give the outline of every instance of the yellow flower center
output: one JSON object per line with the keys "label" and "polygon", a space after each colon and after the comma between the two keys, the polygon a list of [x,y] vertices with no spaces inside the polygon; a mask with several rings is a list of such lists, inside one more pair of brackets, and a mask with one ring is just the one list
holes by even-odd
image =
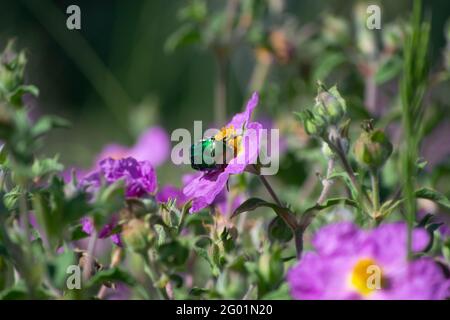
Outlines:
{"label": "yellow flower center", "polygon": [[233,155],[236,156],[240,150],[241,143],[242,137],[238,135],[233,125],[228,126],[230,127],[223,127],[215,136],[215,140],[218,141],[224,141],[228,147],[230,147],[233,151]]}
{"label": "yellow flower center", "polygon": [[383,283],[382,274],[381,268],[377,265],[376,261],[370,258],[363,258],[359,260],[354,266],[350,276],[350,283],[353,288],[360,294],[366,296],[372,293],[376,290],[381,288]]}

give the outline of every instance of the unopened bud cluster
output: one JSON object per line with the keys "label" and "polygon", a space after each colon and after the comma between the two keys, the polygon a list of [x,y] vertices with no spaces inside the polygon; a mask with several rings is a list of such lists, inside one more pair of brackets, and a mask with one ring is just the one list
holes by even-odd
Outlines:
{"label": "unopened bud cluster", "polygon": [[341,96],[335,86],[327,90],[320,82],[319,84],[319,91],[315,101],[314,107],[301,113],[300,116],[303,121],[304,127],[308,134],[318,136],[322,136],[326,134],[330,126],[338,126],[343,119],[346,113],[346,105],[345,101]]}
{"label": "unopened bud cluster", "polygon": [[354,151],[356,160],[362,165],[372,170],[378,169],[382,167],[393,151],[393,147],[386,134],[382,130],[378,129],[373,129],[371,125],[364,127],[364,130],[356,141],[354,147]]}

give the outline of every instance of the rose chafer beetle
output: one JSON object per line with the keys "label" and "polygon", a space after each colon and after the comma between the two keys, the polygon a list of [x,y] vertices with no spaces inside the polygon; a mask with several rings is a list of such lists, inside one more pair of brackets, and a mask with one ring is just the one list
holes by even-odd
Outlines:
{"label": "rose chafer beetle", "polygon": [[232,151],[223,140],[217,140],[213,137],[209,137],[211,138],[204,139],[196,143],[191,146],[191,152],[190,156],[191,166],[194,170],[203,171],[207,171],[219,169],[226,165],[227,161],[227,155],[232,153]]}

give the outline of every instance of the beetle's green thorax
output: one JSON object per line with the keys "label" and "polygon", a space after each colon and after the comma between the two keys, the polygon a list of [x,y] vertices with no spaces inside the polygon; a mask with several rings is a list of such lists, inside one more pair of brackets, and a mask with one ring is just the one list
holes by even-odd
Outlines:
{"label": "beetle's green thorax", "polygon": [[205,171],[218,169],[226,165],[227,161],[230,157],[231,151],[223,141],[224,140],[218,141],[213,137],[206,139],[202,140],[196,143],[191,146],[191,150],[190,159],[192,168],[199,171]]}

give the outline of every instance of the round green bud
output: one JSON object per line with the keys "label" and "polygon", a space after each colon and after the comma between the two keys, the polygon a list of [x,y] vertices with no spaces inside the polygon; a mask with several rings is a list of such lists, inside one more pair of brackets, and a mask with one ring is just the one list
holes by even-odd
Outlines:
{"label": "round green bud", "polygon": [[333,87],[326,91],[322,91],[317,95],[316,100],[316,105],[313,112],[325,118],[327,122],[333,125],[337,124],[342,120],[346,113],[346,106],[345,101],[340,95],[336,88],[337,87]]}
{"label": "round green bud", "polygon": [[304,126],[305,130],[309,135],[313,135],[320,136],[324,134],[326,130],[327,124],[325,118],[319,115],[313,114],[311,111],[307,112],[303,122],[304,122]]}
{"label": "round green bud", "polygon": [[354,153],[357,161],[362,165],[367,167],[371,169],[377,169],[381,168],[392,153],[393,147],[387,136],[383,131],[378,129],[379,130],[375,130],[362,133],[355,143],[354,148]]}

